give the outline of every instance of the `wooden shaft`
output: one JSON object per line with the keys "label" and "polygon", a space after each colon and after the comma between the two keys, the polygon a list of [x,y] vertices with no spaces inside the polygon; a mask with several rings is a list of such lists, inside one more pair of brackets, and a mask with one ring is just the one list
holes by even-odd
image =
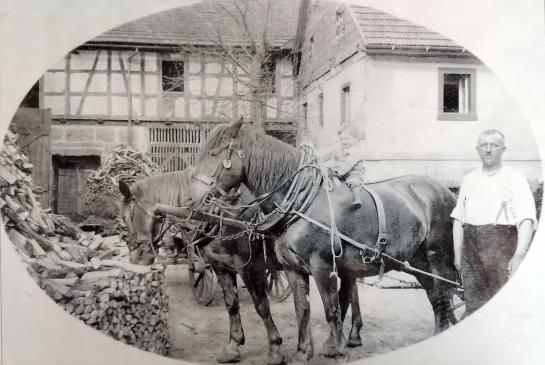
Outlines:
{"label": "wooden shaft", "polygon": [[176,207],[168,205],[162,204],[157,204],[155,207],[155,211],[161,213],[173,215],[182,218],[195,220],[202,221],[210,223],[221,224],[232,227],[244,229],[249,228],[245,222],[212,214],[199,211],[186,207]]}

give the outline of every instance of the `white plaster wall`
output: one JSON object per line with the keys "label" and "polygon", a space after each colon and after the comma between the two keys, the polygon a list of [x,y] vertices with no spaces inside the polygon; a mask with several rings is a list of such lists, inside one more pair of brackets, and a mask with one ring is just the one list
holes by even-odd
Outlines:
{"label": "white plaster wall", "polygon": [[[366,80],[364,76],[365,72],[365,65],[360,56],[356,56],[355,60],[347,61],[350,63],[340,68],[333,74],[328,74],[305,90],[299,104],[307,102],[307,124],[316,145],[320,148],[334,144],[338,142],[337,131],[341,123],[341,91],[344,86],[350,84],[351,101],[350,106],[350,119],[365,128],[364,111],[365,89]],[[323,101],[324,105],[323,112],[323,127],[319,123],[319,106],[318,97],[320,93],[323,93]]]}
{"label": "white plaster wall", "polygon": [[[320,79],[307,89],[299,104],[307,102],[308,108],[307,122],[314,141],[319,149],[338,142],[337,131],[341,118],[341,88],[349,82],[351,90],[351,119],[360,125],[366,131],[365,157],[368,162],[368,177],[371,182],[412,173],[425,174],[451,186],[458,186],[464,175],[478,164],[478,156],[475,150],[477,136],[483,130],[495,128],[505,133],[507,150],[503,160],[522,171],[530,181],[542,180],[539,155],[535,139],[520,108],[498,79],[486,66],[479,63],[405,62],[398,59],[376,59],[368,56],[357,60],[357,57]],[[478,121],[441,121],[437,120],[438,106],[438,67],[476,68],[477,72],[476,99]],[[323,92],[324,98],[324,126],[318,124],[319,113],[318,95]]]}
{"label": "white plaster wall", "polygon": [[[362,98],[365,102],[362,118],[366,120],[368,158],[452,159],[463,160],[477,158],[475,148],[477,135],[485,129],[496,128],[505,133],[508,148],[505,156],[505,160],[539,160],[537,147],[528,123],[519,107],[498,79],[486,66],[479,64],[472,65],[451,63],[407,62],[392,60],[380,60],[367,57],[366,62],[365,81],[365,93]],[[437,121],[438,105],[438,67],[477,68],[476,96],[478,121]]]}

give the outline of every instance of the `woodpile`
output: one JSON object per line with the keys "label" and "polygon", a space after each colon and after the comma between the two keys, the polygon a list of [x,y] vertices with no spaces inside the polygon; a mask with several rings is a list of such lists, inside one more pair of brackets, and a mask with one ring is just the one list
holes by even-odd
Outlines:
{"label": "woodpile", "polygon": [[32,165],[26,156],[14,145],[18,135],[8,132],[4,146],[0,153],[0,210],[8,236],[27,265],[27,271],[46,292],[69,313],[95,328],[117,339],[145,350],[164,355],[168,354],[169,344],[167,326],[168,304],[164,281],[164,265],[147,266],[132,265],[128,262],[129,250],[121,235],[106,236],[83,231],[66,217],[52,214],[47,210],[42,209],[36,199],[36,189],[31,178]]}
{"label": "woodpile", "polygon": [[129,183],[143,178],[155,175],[161,172],[159,166],[152,161],[146,156],[125,145],[119,145],[110,152],[101,166],[87,178],[88,187],[85,198],[86,208],[84,213],[110,217],[114,217],[118,215],[118,208],[116,204],[120,199],[118,183],[121,179]]}

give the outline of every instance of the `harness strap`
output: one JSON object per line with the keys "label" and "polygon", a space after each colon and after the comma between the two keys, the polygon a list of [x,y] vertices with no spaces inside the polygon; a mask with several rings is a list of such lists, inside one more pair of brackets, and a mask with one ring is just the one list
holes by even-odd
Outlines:
{"label": "harness strap", "polygon": [[[399,260],[387,254],[383,253],[382,256],[390,260],[395,262],[405,269],[405,270],[419,273],[423,275],[429,276],[456,286],[458,287],[462,285],[461,284],[442,277],[438,275],[434,274],[415,268],[411,266],[407,263]],[[337,231],[335,233],[338,237],[360,249],[365,250],[369,250],[377,252],[377,250],[355,240],[350,237],[343,234]],[[292,213],[297,215],[306,220],[312,224],[328,232],[332,232],[331,228],[302,213],[298,211],[292,211]]]}
{"label": "harness strap", "polygon": [[507,208],[509,200],[510,191],[511,173],[509,173],[504,182],[504,188],[502,194],[502,199],[501,206],[496,216],[494,224],[498,224],[497,223],[502,213],[504,214],[507,223],[509,222],[509,218]]}
{"label": "harness strap", "polygon": [[386,226],[386,218],[383,204],[382,200],[378,194],[372,189],[366,185],[361,185],[371,196],[375,204],[377,212],[378,220],[378,235],[376,244],[379,249],[381,254],[389,240],[389,233]]}

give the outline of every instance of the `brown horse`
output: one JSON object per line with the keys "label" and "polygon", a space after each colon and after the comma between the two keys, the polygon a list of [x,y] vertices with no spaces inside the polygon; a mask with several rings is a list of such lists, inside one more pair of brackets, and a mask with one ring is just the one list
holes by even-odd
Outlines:
{"label": "brown horse", "polygon": [[[234,240],[210,240],[201,247],[201,252],[216,274],[224,295],[224,300],[230,321],[230,332],[229,341],[217,359],[220,363],[228,363],[240,361],[239,347],[244,344],[245,338],[240,316],[236,274],[240,275],[250,294],[256,310],[263,320],[269,337],[269,350],[267,358],[267,364],[280,364],[284,362],[284,357],[280,351],[282,340],[270,313],[269,303],[266,291],[265,269],[282,270],[275,258],[272,244],[267,245],[269,251],[265,257],[261,243],[252,248],[247,240],[239,238]],[[128,244],[130,251],[130,259],[132,263],[149,265],[155,260],[154,249],[150,245],[161,232],[161,218],[155,215],[155,204],[165,204],[173,206],[183,206],[188,185],[188,170],[148,177],[129,186],[120,180],[119,188],[124,197],[121,207],[121,216],[128,229]],[[226,237],[234,232],[231,228],[226,227]],[[251,259],[252,265],[244,265]]]}
{"label": "brown horse", "polygon": [[[255,307],[265,324],[269,337],[269,350],[267,363],[272,364],[281,363],[284,359],[279,350],[282,341],[270,314],[269,304],[265,289],[265,273],[266,269],[277,270],[283,269],[276,259],[272,239],[266,236],[266,254],[264,254],[262,245],[252,248],[245,239],[210,240],[199,246],[201,251],[217,275],[224,297],[225,304],[230,317],[230,340],[218,358],[218,362],[234,362],[240,359],[239,347],[245,342],[239,311],[238,293],[236,286],[236,273],[241,276],[252,297]],[[129,231],[128,241],[131,263],[150,265],[155,260],[154,250],[150,245],[161,232],[161,219],[155,215],[155,208],[158,203],[174,206],[185,206],[190,197],[186,194],[189,184],[189,169],[179,172],[167,173],[144,179],[130,186],[121,181],[119,188],[124,197],[121,207],[121,216]],[[362,320],[356,291],[356,296],[351,298],[352,312],[351,346],[361,345],[360,331],[362,326]],[[241,218],[248,219],[255,215],[258,209],[254,207],[244,211]],[[242,189],[241,201],[248,201],[254,199],[247,189]],[[225,237],[237,232],[236,229],[225,227]]]}
{"label": "brown horse", "polygon": [[[275,242],[276,256],[283,266],[292,287],[299,329],[299,341],[295,358],[306,361],[314,355],[310,328],[309,275],[313,275],[321,296],[331,333],[325,345],[325,356],[345,355],[345,340],[342,333],[342,321],[354,291],[356,277],[377,275],[380,265],[375,262],[364,263],[361,250],[343,240],[335,251],[342,254],[336,261],[338,275],[341,280],[341,291],[337,293],[337,279],[332,275],[334,264],[329,233],[302,218],[289,225],[278,229]],[[217,127],[204,143],[193,171],[191,189],[193,205],[199,203],[205,196],[243,184],[255,195],[273,192],[261,208],[266,212],[272,211],[287,195],[288,187],[279,188],[280,184],[298,169],[301,151],[250,127],[242,127],[241,121]],[[453,264],[452,225],[449,215],[455,204],[455,198],[449,190],[429,178],[421,176],[407,176],[371,185],[383,202],[390,239],[383,252],[403,262],[408,261],[412,267],[455,280],[456,270]],[[373,247],[378,235],[378,216],[372,196],[365,190],[361,195],[362,207],[358,208],[351,206],[352,197],[350,189],[333,176],[334,181],[330,192],[321,188],[304,214],[324,225],[331,225],[331,209],[334,213],[338,232]],[[426,291],[434,312],[436,333],[448,327],[453,318],[450,308],[451,287],[440,280],[421,274],[414,274]],[[404,270],[401,265],[385,260],[385,270]]]}

